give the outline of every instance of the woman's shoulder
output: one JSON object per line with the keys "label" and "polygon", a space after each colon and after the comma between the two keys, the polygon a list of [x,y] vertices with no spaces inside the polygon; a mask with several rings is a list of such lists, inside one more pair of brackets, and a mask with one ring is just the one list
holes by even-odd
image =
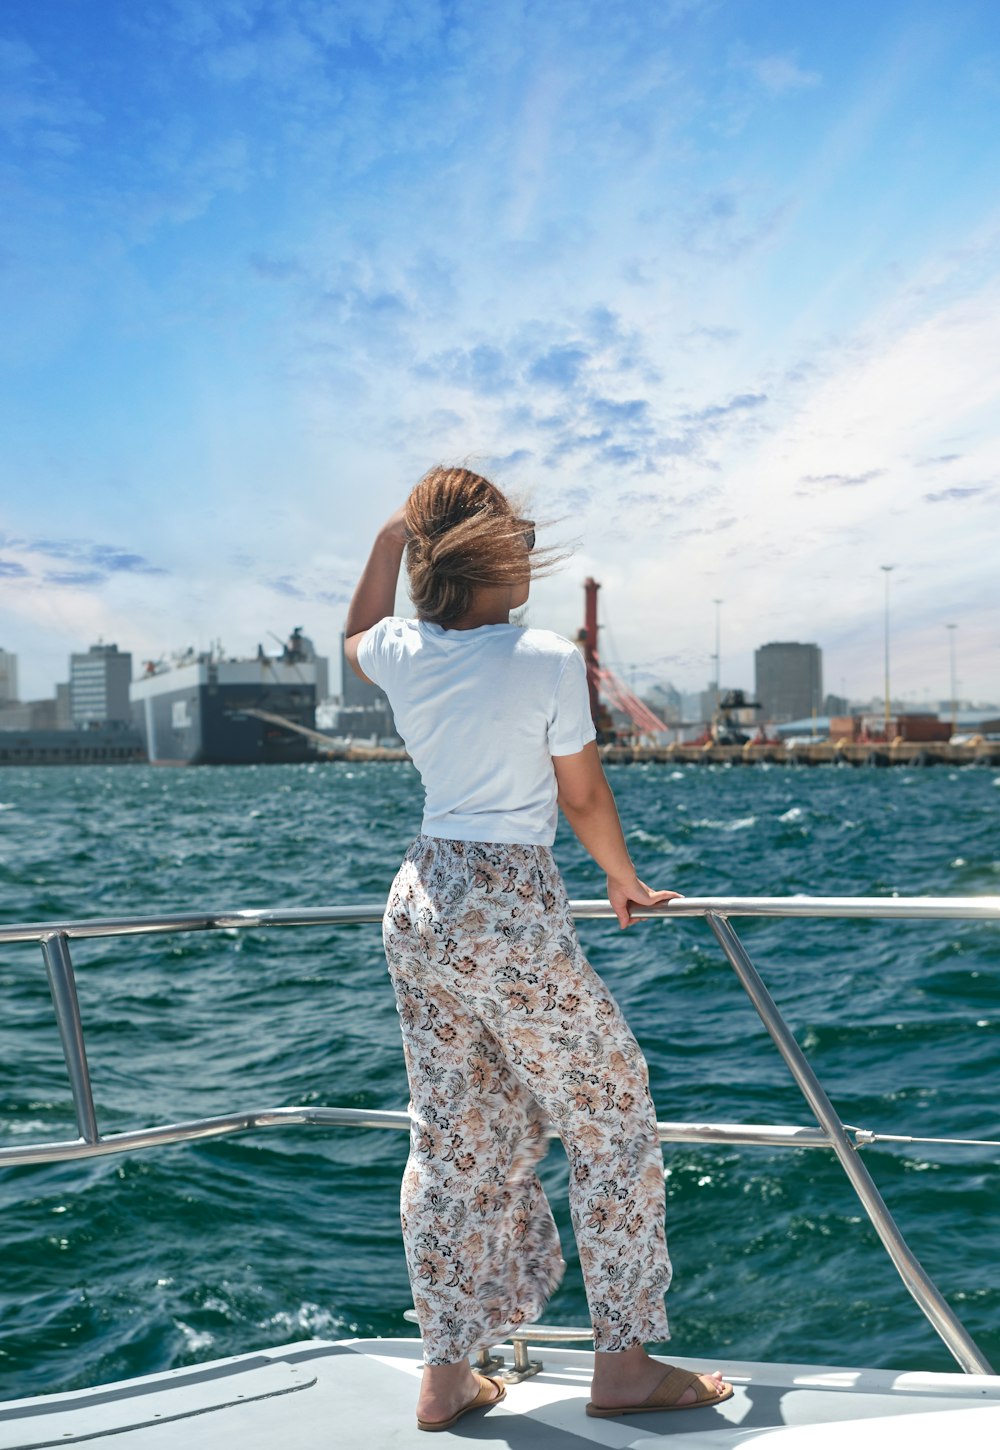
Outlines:
{"label": "woman's shoulder", "polygon": [[418,622],[414,619],[401,616],[385,616],[374,625],[369,632],[383,639],[403,639],[417,634]]}
{"label": "woman's shoulder", "polygon": [[375,656],[387,659],[401,657],[408,652],[412,652],[416,641],[416,621],[398,616],[385,616],[367,630],[361,648],[369,659]]}
{"label": "woman's shoulder", "polygon": [[527,628],[519,631],[519,637],[516,643],[517,648],[533,655],[539,655],[561,661],[574,654],[578,653],[577,646],[567,639],[553,631],[533,628]]}

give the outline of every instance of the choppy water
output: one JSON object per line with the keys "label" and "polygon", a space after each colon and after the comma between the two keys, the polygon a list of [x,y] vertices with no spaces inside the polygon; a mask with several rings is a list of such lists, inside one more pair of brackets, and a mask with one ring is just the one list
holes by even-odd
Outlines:
{"label": "choppy water", "polygon": [[[92,1383],[305,1337],[414,1333],[401,1317],[410,1302],[396,1214],[406,1135],[294,1129],[77,1164],[0,1171],[0,1398]],[[417,778],[407,765],[322,766],[165,772],[147,768],[9,769],[0,773],[0,920],[14,921],[241,906],[316,905],[379,900],[419,822]],[[248,1107],[312,1103],[402,1107],[406,1093],[396,1021],[376,927],[78,942],[74,947],[99,1119],[105,1132]],[[688,1147],[666,1149],[674,1345],[681,1354],[949,1369],[953,1363],[900,1284],[835,1162],[825,1152]],[[641,876],[691,894],[1000,894],[1000,780],[993,771],[732,770],[617,767],[611,774]],[[1000,1138],[1000,926],[787,921],[735,924],[846,1121],[888,1132]],[[660,1117],[810,1123],[809,1116],[702,921],[673,920],[619,933],[611,922],[580,927],[590,958],[612,984],[647,1053]],[[1000,1362],[1000,1150],[915,1146],[866,1150],[865,1157],[907,1238],[995,1364]],[[74,1136],[72,1109],[38,948],[0,948],[0,1143]],[[579,1323],[587,1312],[566,1213],[564,1160],[555,1147],[545,1170],[571,1267],[547,1318]],[[556,851],[574,896],[598,896],[602,882],[573,839],[561,835]]]}

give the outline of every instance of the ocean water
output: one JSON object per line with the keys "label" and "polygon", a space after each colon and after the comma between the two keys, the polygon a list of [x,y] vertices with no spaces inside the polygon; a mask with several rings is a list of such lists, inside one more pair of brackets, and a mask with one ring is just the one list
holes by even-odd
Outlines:
{"label": "ocean water", "polygon": [[[407,1142],[403,1133],[292,1129],[79,1163],[0,1170],[0,1398],[103,1382],[303,1338],[414,1334],[396,1205]],[[419,822],[419,782],[407,764],[161,771],[145,767],[10,769],[0,772],[0,919],[7,922],[171,911],[378,902]],[[401,1108],[406,1098],[398,1028],[375,926],[85,941],[73,945],[99,1119],[104,1132],[248,1108],[314,1103]],[[646,766],[610,770],[639,874],[651,884],[702,894],[1000,894],[1000,779],[993,770],[723,769]],[[684,1355],[951,1369],[953,1361],[905,1292],[833,1157],[823,1151],[667,1146],[668,1231],[676,1277],[668,1301],[675,1349]],[[845,1121],[880,1131],[933,1137],[1000,1138],[1000,923],[734,922]],[[810,1124],[811,1118],[703,921],[675,919],[619,931],[612,922],[580,925],[589,957],[613,987],[647,1054],[659,1117]],[[864,1157],[907,1239],[984,1350],[1000,1365],[1000,1149],[919,1145],[865,1149]],[[75,1136],[72,1107],[38,947],[0,947],[0,1143]],[[566,1209],[565,1160],[555,1144],[544,1169],[570,1268],[545,1318],[575,1324],[587,1315]],[[564,830],[555,849],[574,897],[599,896],[603,879]]]}

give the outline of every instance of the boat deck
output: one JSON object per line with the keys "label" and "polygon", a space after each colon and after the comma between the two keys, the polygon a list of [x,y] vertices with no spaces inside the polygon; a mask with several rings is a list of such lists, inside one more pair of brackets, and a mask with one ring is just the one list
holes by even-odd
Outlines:
{"label": "boat deck", "polygon": [[[0,1450],[41,1450],[45,1447],[108,1444],[109,1450],[349,1450],[427,1450],[428,1437],[416,1428],[414,1411],[421,1360],[418,1339],[309,1341],[102,1387],[0,1405]],[[875,1450],[954,1443],[966,1450],[994,1450],[1000,1442],[1000,1376],[895,1372],[817,1366],[718,1361],[735,1388],[735,1397],[719,1407],[600,1420],[585,1417],[592,1354],[582,1350],[542,1347],[543,1372],[509,1388],[506,1402],[485,1414],[469,1415],[445,1435],[517,1450],[585,1450],[670,1445],[677,1450],[726,1450],[751,1443],[788,1450]],[[691,1369],[705,1367],[680,1358],[673,1361]],[[509,1346],[502,1352],[509,1366],[513,1356]]]}

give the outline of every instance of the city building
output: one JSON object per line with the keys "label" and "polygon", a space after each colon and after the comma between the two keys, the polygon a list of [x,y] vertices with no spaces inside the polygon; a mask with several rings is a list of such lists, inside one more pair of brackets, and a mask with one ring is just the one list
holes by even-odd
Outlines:
{"label": "city building", "polygon": [[765,722],[791,721],[809,717],[820,712],[823,704],[821,651],[817,645],[794,642],[774,642],[762,646],[755,651],[755,695],[762,708],[762,717]]}
{"label": "city building", "polygon": [[680,709],[682,721],[689,724],[702,721],[701,704],[701,693],[697,691],[686,691],[681,693]]}
{"label": "city building", "polygon": [[72,716],[70,696],[70,687],[68,682],[61,682],[56,684],[55,700],[56,704],[56,728],[62,730],[68,730],[72,728]]}
{"label": "city building", "polygon": [[671,682],[661,682],[652,686],[642,701],[665,722],[670,723],[684,719],[683,708],[683,695]]}
{"label": "city building", "polygon": [[8,703],[0,706],[0,730],[9,731],[42,730],[52,730],[58,728],[58,721],[55,699],[44,699],[32,701]]}
{"label": "city building", "polygon": [[11,729],[0,731],[0,766],[36,765],[124,764],[144,762],[146,757],[141,737],[135,728],[116,722],[103,725],[93,725],[67,730],[34,725],[17,730]]}
{"label": "city building", "polygon": [[0,707],[15,703],[19,700],[18,690],[17,655],[0,648]]}
{"label": "city building", "polygon": [[130,722],[132,717],[129,694],[132,671],[131,653],[119,651],[117,645],[99,643],[92,646],[86,654],[73,654],[70,658],[70,708],[73,725],[82,725],[94,722],[121,721]]}

